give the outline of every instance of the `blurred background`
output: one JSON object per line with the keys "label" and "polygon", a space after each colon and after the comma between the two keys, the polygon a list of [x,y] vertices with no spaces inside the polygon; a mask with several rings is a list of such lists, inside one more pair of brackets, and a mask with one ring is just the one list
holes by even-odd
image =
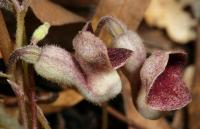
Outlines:
{"label": "blurred background", "polygon": [[[138,114],[132,102],[130,102],[131,94],[129,94],[130,88],[123,92],[115,98],[102,106],[95,105],[85,100],[76,90],[72,89],[62,90],[62,87],[48,81],[39,76],[33,72],[36,88],[36,100],[43,110],[49,122],[52,129],[111,129],[162,129],[200,129],[200,41],[200,0],[32,0],[27,14],[25,20],[27,39],[29,39],[34,31],[42,22],[47,21],[52,25],[47,36],[38,44],[41,46],[48,44],[55,44],[64,48],[69,51],[73,52],[72,43],[72,39],[83,26],[87,20],[92,20],[94,29],[100,17],[107,15],[116,17],[127,25],[129,29],[137,32],[143,40],[149,54],[155,50],[185,50],[188,54],[188,59],[184,71],[183,79],[192,93],[193,99],[191,103],[186,107],[182,109],[168,113],[160,119],[155,121],[147,120]],[[17,109],[17,100],[12,90],[4,78],[0,78],[0,125],[7,120],[13,125],[13,129],[17,129],[16,123]],[[0,42],[9,42],[13,43],[15,38],[16,26],[16,19],[14,14],[5,9],[1,9],[0,16]],[[109,46],[112,39],[105,28],[99,37]],[[0,71],[6,71],[6,66],[3,61],[3,56],[1,53],[0,58]],[[27,40],[27,44],[31,41]],[[8,41],[8,37],[11,39]]]}

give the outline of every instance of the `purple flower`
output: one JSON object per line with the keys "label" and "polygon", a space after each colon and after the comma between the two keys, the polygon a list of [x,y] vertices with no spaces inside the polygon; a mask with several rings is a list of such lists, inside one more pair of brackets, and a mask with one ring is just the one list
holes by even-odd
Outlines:
{"label": "purple flower", "polygon": [[98,35],[105,24],[113,37],[113,48],[125,48],[133,51],[134,53],[127,61],[123,67],[123,70],[127,76],[132,85],[133,97],[136,102],[139,112],[145,117],[149,119],[158,119],[162,115],[164,111],[169,111],[179,109],[187,105],[191,100],[191,95],[188,89],[185,84],[182,80],[182,71],[184,63],[185,63],[186,55],[184,52],[180,52],[174,51],[176,52],[157,51],[152,54],[147,60],[146,57],[146,51],[142,40],[139,35],[135,32],[128,30],[126,26],[121,22],[119,20],[109,16],[105,16],[100,19],[97,26],[96,35]]}
{"label": "purple flower", "polygon": [[188,89],[182,79],[182,73],[183,67],[185,63],[186,57],[186,53],[182,52],[174,51],[175,52],[169,51],[171,52],[163,51],[155,51],[145,62],[142,67],[140,72],[141,82],[141,88],[139,93],[138,94],[137,103],[139,111],[139,112],[147,118],[152,119],[154,119],[159,118],[163,111],[170,111],[179,109],[185,106],[189,103],[191,102],[191,95]]}
{"label": "purple flower", "polygon": [[82,31],[77,34],[73,41],[73,45],[75,50],[75,55],[74,55],[63,49],[59,47],[52,45],[48,45],[41,48],[37,46],[31,45],[18,49],[14,51],[10,58],[10,64],[12,64],[15,60],[20,59],[33,64],[36,72],[43,77],[54,82],[66,84],[75,86],[85,97],[88,100],[95,103],[100,103],[108,100],[114,97],[120,93],[121,89],[121,81],[116,69],[120,67],[125,64],[126,60],[132,55],[132,51],[123,48],[115,49],[107,49],[103,41],[94,35],[91,28],[90,23],[87,23],[84,27]]}

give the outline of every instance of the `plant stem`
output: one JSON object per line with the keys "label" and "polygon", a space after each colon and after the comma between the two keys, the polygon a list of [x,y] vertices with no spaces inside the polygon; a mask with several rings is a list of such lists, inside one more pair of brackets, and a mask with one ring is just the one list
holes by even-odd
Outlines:
{"label": "plant stem", "polygon": [[27,12],[22,11],[21,12],[17,12],[17,23],[16,38],[16,48],[18,48],[22,47],[23,43],[23,39],[24,31],[25,27],[24,29],[25,24],[24,26],[24,21],[26,13]]}
{"label": "plant stem", "polygon": [[[19,48],[23,46],[25,25],[25,19],[26,11],[21,10],[17,10],[16,18],[17,20],[16,38],[16,44],[15,48]],[[17,77],[20,76],[22,80],[22,82],[25,84],[21,84],[23,85],[22,90],[23,88],[23,93],[24,91],[26,96],[28,92],[25,91],[27,91],[25,87],[26,87],[26,83],[24,83],[26,81],[23,79],[22,64],[19,65],[16,65],[16,70],[17,68],[18,72],[16,72],[16,76],[14,77]],[[30,126],[29,120],[27,116],[28,116],[28,113],[25,107],[27,107],[25,102],[21,105],[19,105],[19,108],[22,109],[24,108],[23,113],[20,114],[25,115],[21,117],[26,117],[26,121],[23,120],[25,119],[22,119],[24,124],[25,123],[26,123],[24,127],[27,129],[29,129],[29,124]],[[24,72],[25,71],[27,70],[23,68]],[[16,81],[18,81],[19,77],[18,79],[16,78]],[[22,97],[24,97],[23,99],[25,100],[25,96]]]}
{"label": "plant stem", "polygon": [[44,129],[51,129],[51,128],[48,123],[48,122],[43,113],[43,112],[39,106],[37,106],[37,117],[39,121]]}
{"label": "plant stem", "polygon": [[31,121],[30,126],[31,124],[31,129],[37,129],[37,113],[36,115],[37,111],[36,105],[35,92],[35,85],[33,75],[33,71],[31,65],[29,65],[25,63],[24,65],[23,63],[24,75],[24,82],[27,93],[28,92],[27,96],[28,96],[29,103],[27,104],[29,104],[29,108],[28,108],[31,112],[30,111],[31,118],[30,123]]}
{"label": "plant stem", "polygon": [[102,104],[102,129],[107,129],[108,127],[108,115],[107,106],[108,106],[106,102]]}
{"label": "plant stem", "polygon": [[28,124],[26,110],[25,97],[23,89],[21,89],[19,85],[12,81],[8,80],[7,80],[10,85],[11,85],[12,89],[17,97],[18,101],[18,106],[21,108],[19,108],[22,119],[22,123],[25,129],[28,129]]}
{"label": "plant stem", "polygon": [[114,116],[116,118],[120,120],[128,125],[136,128],[137,127],[138,128],[136,124],[135,126],[135,124],[132,120],[128,119],[125,115],[113,108],[109,106],[108,105],[106,109],[107,111],[107,112]]}

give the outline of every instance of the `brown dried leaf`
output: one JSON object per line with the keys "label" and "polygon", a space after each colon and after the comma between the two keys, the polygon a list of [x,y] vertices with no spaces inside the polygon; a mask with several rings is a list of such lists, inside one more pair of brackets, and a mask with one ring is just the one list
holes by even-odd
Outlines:
{"label": "brown dried leaf", "polygon": [[184,44],[196,38],[196,32],[193,30],[192,29],[195,25],[196,27],[196,21],[190,17],[189,13],[188,13],[183,10],[183,8],[177,1],[173,0],[152,0],[150,5],[145,14],[145,19],[148,24],[152,26],[155,26],[161,28],[165,28],[170,38],[175,41],[179,43]]}
{"label": "brown dried leaf", "polygon": [[56,101],[50,104],[46,105],[47,104],[40,105],[44,112],[47,113],[55,112],[60,110],[65,107],[69,107],[73,106],[77,104],[84,99],[82,95],[81,95],[76,91],[73,89],[67,89],[59,93],[59,96]]}
{"label": "brown dried leaf", "polygon": [[88,7],[97,5],[100,0],[58,0],[60,1],[56,0],[52,0],[58,2],[60,4],[72,7]]}
{"label": "brown dried leaf", "polygon": [[124,0],[119,1],[113,0],[101,0],[96,10],[96,13],[93,18],[95,24],[102,16],[108,15],[113,16],[119,19],[123,22],[131,29],[136,29],[140,23],[143,17],[143,15],[149,4],[150,0],[128,0],[122,1]]}
{"label": "brown dried leaf", "polygon": [[[194,80],[192,88],[192,95],[193,99],[191,104],[189,106],[189,129],[200,129],[200,121],[199,123],[200,117],[200,100],[199,102],[200,98],[200,37],[198,37],[198,39],[196,43],[197,45],[196,44],[195,63],[195,71]],[[198,27],[198,35],[200,35],[200,24]]]}
{"label": "brown dried leaf", "polygon": [[177,44],[175,44],[168,38],[164,32],[158,29],[149,28],[149,27],[143,25],[139,27],[138,32],[141,37],[142,38],[147,50],[147,52],[151,53],[152,52],[156,50],[167,50],[178,49],[178,48]]}
{"label": "brown dried leaf", "polygon": [[58,99],[53,103],[51,104],[54,106],[60,106],[67,107],[72,106],[78,103],[83,100],[83,96],[81,95],[76,91],[72,89],[67,89],[67,90],[60,92],[59,95]]}
{"label": "brown dried leaf", "polygon": [[48,0],[32,0],[30,6],[32,10],[38,19],[40,19],[41,22],[48,22],[52,25],[60,25],[79,22],[84,22],[84,18],[73,13],[67,10],[60,6],[55,4],[52,2]]}
{"label": "brown dried leaf", "polygon": [[1,34],[0,39],[0,47],[3,57],[4,62],[7,64],[9,59],[10,54],[12,51],[13,46],[12,45],[10,37],[8,31],[6,27],[6,25],[4,21],[3,15],[2,14],[0,10],[0,36]]}

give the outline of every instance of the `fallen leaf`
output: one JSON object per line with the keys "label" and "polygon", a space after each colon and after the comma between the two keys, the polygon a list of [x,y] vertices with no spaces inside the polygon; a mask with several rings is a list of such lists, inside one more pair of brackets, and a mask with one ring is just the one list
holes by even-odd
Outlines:
{"label": "fallen leaf", "polygon": [[60,92],[59,95],[59,96],[56,101],[50,104],[41,104],[40,106],[45,113],[49,113],[56,112],[60,110],[61,110],[66,107],[70,107],[75,105],[77,104],[84,99],[84,97],[78,93],[78,92],[73,89],[67,89],[65,90]]}
{"label": "fallen leaf", "polygon": [[[200,121],[199,123],[200,117],[200,100],[199,102],[200,98],[200,38],[199,36],[196,43],[195,58],[195,71],[194,80],[193,84],[191,88],[192,94],[193,99],[191,104],[189,106],[189,110],[188,108],[189,114],[188,112],[189,118],[188,117],[189,122],[189,127],[187,128],[192,129],[200,129]],[[200,35],[200,24],[198,27],[198,35]]]}
{"label": "fallen leaf", "polygon": [[83,100],[83,96],[78,93],[78,92],[73,89],[67,89],[67,90],[60,92],[59,95],[58,99],[53,103],[51,104],[54,106],[60,106],[67,107],[72,106],[78,103]]}
{"label": "fallen leaf", "polygon": [[12,51],[13,47],[11,42],[11,38],[10,37],[7,29],[6,26],[3,16],[1,10],[0,12],[0,36],[1,34],[0,39],[0,45],[1,53],[3,57],[4,62],[7,64],[9,59],[9,57]]}
{"label": "fallen leaf", "polygon": [[146,12],[145,15],[145,19],[147,23],[151,26],[155,26],[157,27],[166,29],[167,32],[170,38],[174,41],[178,43],[184,44],[196,38],[196,32],[192,28],[196,26],[196,22],[194,18],[193,20],[190,15],[185,10],[184,12],[183,8],[177,1],[173,0],[152,0],[149,7]]}
{"label": "fallen leaf", "polygon": [[83,22],[85,21],[84,18],[73,13],[54,3],[48,0],[32,0],[30,6],[32,10],[38,19],[42,22],[48,22],[52,25],[62,25],[66,24],[79,22]]}
{"label": "fallen leaf", "polygon": [[99,3],[98,8],[97,6],[96,12],[93,18],[94,23],[98,23],[96,22],[103,16],[108,15],[113,16],[119,19],[123,22],[128,26],[128,28],[135,30],[138,26],[139,25],[148,6],[150,2],[150,0],[122,0],[118,1],[114,0],[101,0]]}
{"label": "fallen leaf", "polygon": [[56,0],[52,0],[58,2],[58,3],[63,5],[66,6],[64,5],[71,7],[85,7],[96,6],[100,0],[58,0],[60,1]]}
{"label": "fallen leaf", "polygon": [[141,37],[142,38],[144,43],[147,50],[147,52],[151,53],[152,52],[156,50],[171,50],[175,48],[176,50],[178,46],[171,41],[166,35],[164,32],[158,29],[154,29],[149,27],[146,26],[148,25],[143,25],[139,27],[138,32]]}

